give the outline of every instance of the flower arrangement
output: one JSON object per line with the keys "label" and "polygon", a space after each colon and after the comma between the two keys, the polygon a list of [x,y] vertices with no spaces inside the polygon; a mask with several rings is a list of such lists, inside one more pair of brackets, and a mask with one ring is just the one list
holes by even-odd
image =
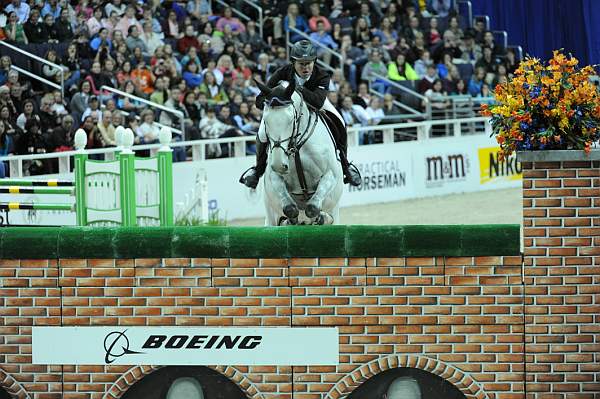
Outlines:
{"label": "flower arrangement", "polygon": [[589,152],[593,143],[600,139],[600,96],[595,85],[590,81],[590,77],[596,75],[593,66],[578,68],[578,60],[557,50],[553,52],[553,57],[546,65],[535,58],[527,58],[520,63],[513,79],[506,83],[497,85],[495,89],[496,104],[482,106],[482,115],[491,117],[492,128],[500,147],[500,157],[505,158],[517,150],[582,149]]}

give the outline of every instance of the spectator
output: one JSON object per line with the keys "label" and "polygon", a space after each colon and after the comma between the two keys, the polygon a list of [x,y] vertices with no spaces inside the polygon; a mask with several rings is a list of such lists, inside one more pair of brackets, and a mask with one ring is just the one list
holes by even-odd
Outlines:
{"label": "spectator", "polygon": [[457,40],[461,40],[462,39],[464,35],[463,31],[460,27],[458,16],[454,15],[449,18],[448,23],[448,27],[447,31],[451,31],[454,35],[454,36]]}
{"label": "spectator", "polygon": [[367,84],[363,82],[364,83],[360,83],[358,87],[358,91],[356,95],[353,99],[353,103],[357,105],[359,105],[365,109],[367,108],[371,101],[372,96],[369,93],[368,86]]}
{"label": "spectator", "polygon": [[52,43],[59,43],[59,37],[54,18],[52,14],[48,14],[43,18],[44,22],[43,27],[44,29],[42,33],[42,38],[43,42]]}
{"label": "spectator", "polygon": [[127,48],[132,53],[136,48],[140,48],[144,55],[149,55],[145,44],[136,25],[131,25],[128,29],[128,34],[126,40],[125,40]]}
{"label": "spectator", "polygon": [[489,47],[483,47],[483,55],[481,59],[479,59],[475,65],[476,69],[482,68],[486,74],[486,81],[491,82],[494,78],[498,65],[497,61],[493,56],[493,50]]}
{"label": "spectator", "polygon": [[505,49],[500,45],[495,42],[493,34],[491,31],[486,31],[484,35],[483,44],[484,47],[488,47],[492,49],[492,55],[494,59],[500,58],[504,56],[505,52]]}
{"label": "spectator", "polygon": [[10,15],[13,11],[16,15],[19,23],[23,24],[29,19],[30,9],[29,5],[27,3],[20,0],[11,0],[10,4],[5,7],[5,11],[9,16],[10,21]]}
{"label": "spectator", "polygon": [[[202,117],[203,110],[198,106],[196,93],[193,91],[187,91],[184,96],[183,102],[183,106],[185,107],[188,119],[191,121],[191,125],[198,126],[199,122]],[[198,139],[201,137],[190,137],[190,139]]]}
{"label": "spectator", "polygon": [[330,34],[325,31],[325,24],[320,20],[317,24],[317,31],[310,34],[311,41],[320,45],[321,46],[317,46],[317,55],[327,64],[331,64],[331,53],[325,49],[328,48],[334,50],[338,49],[338,44],[334,42]]}
{"label": "spectator", "polygon": [[211,2],[208,0],[188,0],[186,7],[187,11],[192,17],[198,21],[202,19],[202,16],[209,16],[213,14],[211,6]]}
{"label": "spectator", "polygon": [[382,109],[384,113],[385,116],[389,116],[396,115],[400,114],[401,112],[400,108],[396,105],[394,103],[394,99],[392,95],[393,94],[388,93],[384,95],[383,101],[383,105]]}
{"label": "spectator", "polygon": [[75,131],[73,118],[69,115],[64,117],[60,126],[53,130],[52,134],[47,134],[47,143],[49,151],[53,152],[68,151],[73,150],[73,144]]}
{"label": "spectator", "polygon": [[80,125],[78,122],[82,120],[83,113],[88,107],[88,102],[90,98],[91,94],[91,83],[87,80],[83,80],[80,84],[80,88],[78,92],[71,98],[70,107],[73,118],[76,122],[76,126]]}
{"label": "spectator", "polygon": [[185,81],[188,88],[193,89],[197,88],[201,84],[203,80],[203,76],[198,70],[198,64],[193,61],[189,61],[186,65],[183,74],[183,78]]}
{"label": "spectator", "polygon": [[[93,115],[90,115],[85,117],[81,126],[86,134],[87,138],[87,144],[86,149],[92,149],[103,148],[104,144],[102,140],[102,137],[97,127],[98,120],[94,121]],[[96,159],[100,159],[104,157],[96,155],[89,158]]]}
{"label": "spectator", "polygon": [[484,38],[486,31],[486,27],[485,20],[482,18],[476,18],[475,21],[473,28],[472,27],[473,31],[472,33],[476,42],[481,45],[485,44],[484,43]]}
{"label": "spectator", "polygon": [[150,96],[150,101],[163,105],[169,97],[169,93],[167,89],[167,85],[165,82],[165,78],[160,77],[155,80],[154,85],[154,90]]}
{"label": "spectator", "polygon": [[163,36],[162,31],[162,27],[160,23],[157,19],[153,17],[153,11],[151,6],[147,6],[143,8],[142,20],[141,18],[140,22],[143,27],[145,23],[150,23],[153,32],[157,34],[162,39]]}
{"label": "spectator", "polygon": [[249,20],[246,26],[246,30],[240,33],[239,38],[240,42],[251,46],[253,52],[258,52],[262,51],[268,47],[256,29],[256,22],[252,20]]}
{"label": "spectator", "polygon": [[34,113],[35,109],[35,102],[31,99],[29,99],[24,102],[23,108],[23,112],[18,116],[16,120],[16,124],[21,130],[25,130],[25,123],[27,119],[34,118],[38,119],[39,123],[39,116]]}
{"label": "spectator", "polygon": [[369,122],[369,118],[364,108],[359,105],[354,104],[350,96],[345,96],[342,101],[341,114],[347,126],[351,126],[358,125],[367,126]]}
{"label": "spectator", "polygon": [[115,127],[112,123],[112,111],[104,110],[102,114],[101,119],[97,124],[97,128],[102,138],[102,142],[104,147],[116,146]]}
{"label": "spectator", "polygon": [[459,79],[456,83],[455,87],[453,92],[450,92],[450,95],[454,95],[458,96],[463,95],[469,95],[467,84],[465,80],[463,79]]}
{"label": "spectator", "polygon": [[168,11],[168,17],[163,22],[162,26],[162,30],[166,39],[179,39],[184,36],[182,30],[181,32],[181,27],[177,18],[177,13],[173,10]]}
{"label": "spectator", "polygon": [[91,37],[95,36],[103,27],[102,22],[103,12],[101,7],[97,6],[93,11],[92,16],[86,21],[86,25],[90,36]]}
{"label": "spectator", "polygon": [[508,48],[506,52],[505,62],[507,69],[507,73],[510,75],[514,74],[515,70],[518,68],[519,62],[517,59],[516,54],[514,49],[510,48]]}
{"label": "spectator", "polygon": [[426,74],[427,67],[430,65],[433,65],[433,61],[431,60],[430,53],[427,49],[426,52],[425,50],[421,55],[421,56],[415,63],[414,69],[419,78],[420,79],[424,79],[423,78]]}
{"label": "spectator", "polygon": [[30,11],[30,16],[27,22],[23,26],[24,31],[29,43],[36,44],[43,43],[43,25],[39,22],[40,16],[39,9],[35,8]]}
{"label": "spectator", "polygon": [[395,61],[388,64],[388,71],[387,75],[390,80],[395,81],[416,80],[420,79],[417,74],[412,67],[406,60],[405,55],[401,53],[397,56]]}
{"label": "spectator", "polygon": [[382,120],[385,116],[382,106],[380,97],[374,96],[370,99],[369,105],[366,109],[369,119],[369,123],[372,125],[376,125],[380,124]]}
{"label": "spectator", "polygon": [[297,3],[290,3],[288,6],[287,13],[283,20],[283,24],[285,32],[290,32],[290,41],[295,42],[303,39],[303,37],[299,34],[290,30],[292,28],[293,28],[303,33],[307,33],[309,30],[308,24],[303,16],[299,14],[299,9]]}
{"label": "spectator", "polygon": [[241,55],[237,57],[236,62],[236,66],[233,72],[236,76],[240,77],[241,76],[246,81],[251,79],[252,75],[252,71],[247,65],[247,61],[245,57]]}
{"label": "spectator", "polygon": [[[14,144],[13,137],[7,134],[4,123],[1,119],[0,122],[0,157],[8,156],[14,154]],[[0,161],[0,178],[4,178],[7,177],[8,161]]]}
{"label": "spectator", "polygon": [[73,39],[74,35],[73,31],[69,17],[69,13],[68,9],[62,9],[60,14],[60,18],[56,19],[55,26],[57,37],[59,42],[65,42]]}
{"label": "spectator", "polygon": [[223,12],[223,16],[219,18],[216,24],[216,28],[221,31],[225,30],[225,26],[230,26],[232,32],[236,36],[245,31],[245,27],[243,23],[239,19],[232,16],[232,7],[225,7]]}
{"label": "spectator", "polygon": [[392,46],[398,40],[398,36],[397,32],[393,27],[391,23],[389,18],[384,17],[382,21],[381,28],[377,29],[374,34],[380,38],[382,45],[387,46]]}
{"label": "spectator", "polygon": [[446,18],[452,10],[452,4],[451,0],[426,0],[426,8],[431,14],[441,18]]}
{"label": "spectator", "polygon": [[[129,96],[124,96],[117,100],[117,105],[118,109],[123,110],[129,112],[135,112],[143,108],[144,104],[138,100],[130,98]],[[134,96],[139,97],[140,92],[137,92],[135,83],[131,79],[125,82],[123,87],[123,91],[128,94]]]}
{"label": "spectator", "polygon": [[381,59],[382,55],[381,51],[377,50],[372,51],[371,53],[369,62],[363,67],[361,75],[361,80],[365,81],[369,81],[371,83],[371,87],[381,93],[385,92],[386,86],[383,80],[372,75],[376,74],[382,77],[386,77],[388,73],[388,69]]}
{"label": "spectator", "polygon": [[433,87],[433,84],[438,77],[437,74],[437,69],[435,65],[431,64],[432,65],[427,66],[426,74],[419,82],[418,86],[418,90],[420,93],[424,93]]}
{"label": "spectator", "polygon": [[149,109],[145,109],[141,114],[141,118],[142,122],[138,130],[139,134],[139,140],[141,144],[153,144],[159,142],[159,131],[157,126],[154,122],[155,115],[153,111]]}
{"label": "spectator", "polygon": [[65,89],[71,92],[75,90],[80,79],[81,75],[82,65],[78,54],[77,47],[74,43],[70,43],[67,48],[66,52],[60,64],[63,66],[64,76],[65,81],[64,84]]}
{"label": "spectator", "polygon": [[[340,50],[343,60],[344,75],[347,76],[350,83],[353,89],[356,89],[358,68],[365,65],[369,60],[364,50],[352,44],[352,40],[350,35],[346,34],[342,36],[342,38]],[[371,80],[369,79],[363,79],[364,80]]]}
{"label": "spectator", "polygon": [[236,115],[233,116],[233,120],[238,128],[246,135],[256,135],[261,124],[251,117],[249,104],[246,102],[242,102],[239,107],[239,110]]}
{"label": "spectator", "polygon": [[428,30],[426,30],[424,35],[425,41],[428,47],[434,46],[438,44],[442,41],[442,36],[438,29],[438,18],[432,17],[429,22],[429,26]]}
{"label": "spectator", "polygon": [[107,14],[108,18],[103,19],[102,22],[102,27],[106,29],[107,29],[109,36],[113,37],[112,36],[115,31],[120,20],[120,15],[115,11],[114,10],[111,14]]}
{"label": "spectator", "polygon": [[180,54],[185,54],[191,46],[199,50],[200,48],[200,43],[197,38],[194,29],[193,25],[186,25],[184,32],[184,36],[177,41],[177,49]]}
{"label": "spectator", "polygon": [[475,41],[473,36],[470,32],[466,32],[464,36],[461,46],[459,48],[462,54],[462,58],[465,62],[469,62],[474,65],[482,56],[482,52],[481,48]]}
{"label": "spectator", "polygon": [[309,28],[313,33],[319,30],[318,26],[318,22],[323,22],[325,32],[331,32],[332,28],[330,21],[325,17],[320,14],[320,7],[318,2],[314,2],[310,4],[310,10],[311,16],[308,21]]}
{"label": "spectator", "polygon": [[62,96],[61,90],[54,90],[52,93],[54,100],[51,109],[52,113],[56,115],[60,123],[64,116],[68,115],[67,106],[66,100]]}
{"label": "spectator", "polygon": [[475,97],[480,95],[482,86],[485,80],[486,72],[484,68],[480,67],[476,68],[475,72],[471,78],[468,86],[468,90],[471,96]]}
{"label": "spectator", "polygon": [[112,0],[106,4],[105,9],[105,13],[106,15],[111,16],[113,12],[119,17],[123,16],[125,13],[126,7],[127,6],[120,1],[122,0]]}
{"label": "spectator", "polygon": [[132,26],[138,27],[137,28],[138,33],[142,32],[142,27],[140,23],[135,16],[135,8],[132,6],[128,6],[125,11],[125,14],[121,18],[115,28],[115,30],[121,31],[124,37],[127,37],[129,33]]}
{"label": "spectator", "polygon": [[21,44],[28,44],[28,39],[26,35],[24,30],[23,25],[20,21],[15,11],[11,11],[8,16],[8,21],[4,29],[6,36],[7,41],[14,43]]}
{"label": "spectator", "polygon": [[[26,121],[24,133],[19,138],[17,142],[17,154],[46,154],[48,143],[44,134],[43,135],[40,123],[37,119],[31,118]],[[35,175],[50,173],[49,160],[40,161],[38,160],[33,160],[28,168],[30,175]]]}
{"label": "spectator", "polygon": [[367,20],[363,18],[357,18],[353,32],[353,36],[352,38],[353,42],[357,47],[365,49],[368,43],[370,43],[373,37],[373,35],[369,27]]}

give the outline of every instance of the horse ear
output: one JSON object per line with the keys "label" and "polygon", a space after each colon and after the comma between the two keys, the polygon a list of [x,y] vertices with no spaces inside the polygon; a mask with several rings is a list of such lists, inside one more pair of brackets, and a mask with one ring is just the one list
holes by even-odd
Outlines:
{"label": "horse ear", "polygon": [[284,93],[284,98],[289,99],[291,99],[293,93],[294,93],[296,86],[295,80],[291,80],[293,81],[290,81]]}
{"label": "horse ear", "polygon": [[261,91],[261,93],[262,93],[268,96],[271,94],[272,90],[272,89],[255,79],[254,80]]}

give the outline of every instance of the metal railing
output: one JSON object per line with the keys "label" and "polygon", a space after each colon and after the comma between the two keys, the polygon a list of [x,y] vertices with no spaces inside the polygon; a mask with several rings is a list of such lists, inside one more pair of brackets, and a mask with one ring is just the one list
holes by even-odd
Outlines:
{"label": "metal railing", "polygon": [[465,6],[466,8],[466,16],[464,19],[467,23],[467,28],[471,28],[473,25],[473,18],[472,5],[471,1],[459,1],[455,4],[457,4],[457,11],[459,15],[462,15],[460,8],[461,6]]}
{"label": "metal railing", "polygon": [[490,19],[488,15],[475,15],[473,19],[473,25],[475,25],[475,21],[479,20],[483,20],[485,23],[485,28],[486,30],[490,30]]}
{"label": "metal railing", "polygon": [[[462,136],[466,133],[473,134],[483,133],[491,136],[491,126],[488,122],[490,118],[482,117],[469,118],[441,120],[430,120],[415,122],[349,127],[347,131],[348,135],[348,145],[353,146],[359,146],[360,132],[382,132],[382,138],[383,144],[395,142],[397,137],[409,136],[411,139],[422,140],[436,139],[431,134],[434,127],[440,126],[444,127],[456,137]],[[238,137],[171,142],[169,147],[192,147],[192,161],[206,160],[206,146],[214,144],[226,144],[233,145],[233,157],[241,157],[246,156],[246,143],[256,141],[256,136],[238,136]],[[24,177],[23,168],[23,163],[27,161],[50,159],[58,159],[59,167],[59,174],[65,174],[70,173],[70,168],[64,165],[70,165],[69,159],[79,152],[76,151],[67,151],[63,152],[0,157],[0,161],[9,161],[9,177]],[[103,154],[110,156],[122,149],[117,147],[85,150],[89,154]],[[155,150],[160,148],[162,144],[146,144],[133,146],[132,151]],[[402,132],[408,129],[416,130],[416,134]],[[472,129],[470,124],[476,124],[480,128]]]}
{"label": "metal railing", "polygon": [[155,108],[174,114],[180,118],[181,122],[181,129],[179,130],[170,127],[173,132],[181,135],[183,141],[185,138],[185,117],[183,112],[179,111],[151,101],[145,99],[125,92],[119,90],[109,86],[104,85],[99,89],[111,92],[115,94],[129,98],[143,103],[151,107]]}
{"label": "metal railing", "polygon": [[60,89],[62,98],[64,98],[64,93],[65,71],[62,66],[49,61],[36,55],[26,51],[20,48],[5,42],[6,41],[0,41],[0,45],[4,46],[12,50],[32,59],[47,65],[60,71],[61,81],[60,86],[56,83],[51,82],[41,77],[23,69],[18,67],[14,67],[12,68],[28,76],[41,81],[44,83]]}
{"label": "metal railing", "polygon": [[499,31],[493,31],[492,33],[495,41],[497,38],[501,38],[502,42],[503,48],[506,49],[508,45],[508,34],[507,32],[502,30],[497,30]]}
{"label": "metal railing", "polygon": [[405,104],[398,105],[403,109],[414,114],[414,115],[428,119],[431,117],[431,104],[429,99],[421,94],[383,76],[375,73],[371,73],[371,76],[383,81],[388,85],[392,86],[410,95],[415,97],[423,102],[425,109],[425,113],[420,112],[420,111],[408,106]]}
{"label": "metal railing", "polygon": [[[316,45],[321,49],[323,49],[327,52],[339,60],[340,66],[343,66],[343,56],[339,53],[320,43],[310,38],[311,36],[297,29],[289,26],[287,31],[286,29],[286,51],[289,59],[289,50],[292,45],[290,42],[290,32],[297,34],[310,41]],[[318,64],[331,71],[334,71],[334,68],[322,61],[318,59]]]}

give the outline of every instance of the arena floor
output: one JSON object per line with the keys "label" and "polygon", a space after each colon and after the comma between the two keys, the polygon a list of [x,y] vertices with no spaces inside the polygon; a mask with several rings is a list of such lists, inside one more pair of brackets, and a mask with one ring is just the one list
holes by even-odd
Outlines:
{"label": "arena floor", "polygon": [[[348,207],[341,210],[342,223],[358,225],[391,224],[396,225],[427,224],[522,224],[522,190],[518,188],[472,193],[458,194],[369,205]],[[255,218],[251,219],[241,219],[229,221],[229,225],[236,226],[259,226],[264,224],[264,219]]]}

